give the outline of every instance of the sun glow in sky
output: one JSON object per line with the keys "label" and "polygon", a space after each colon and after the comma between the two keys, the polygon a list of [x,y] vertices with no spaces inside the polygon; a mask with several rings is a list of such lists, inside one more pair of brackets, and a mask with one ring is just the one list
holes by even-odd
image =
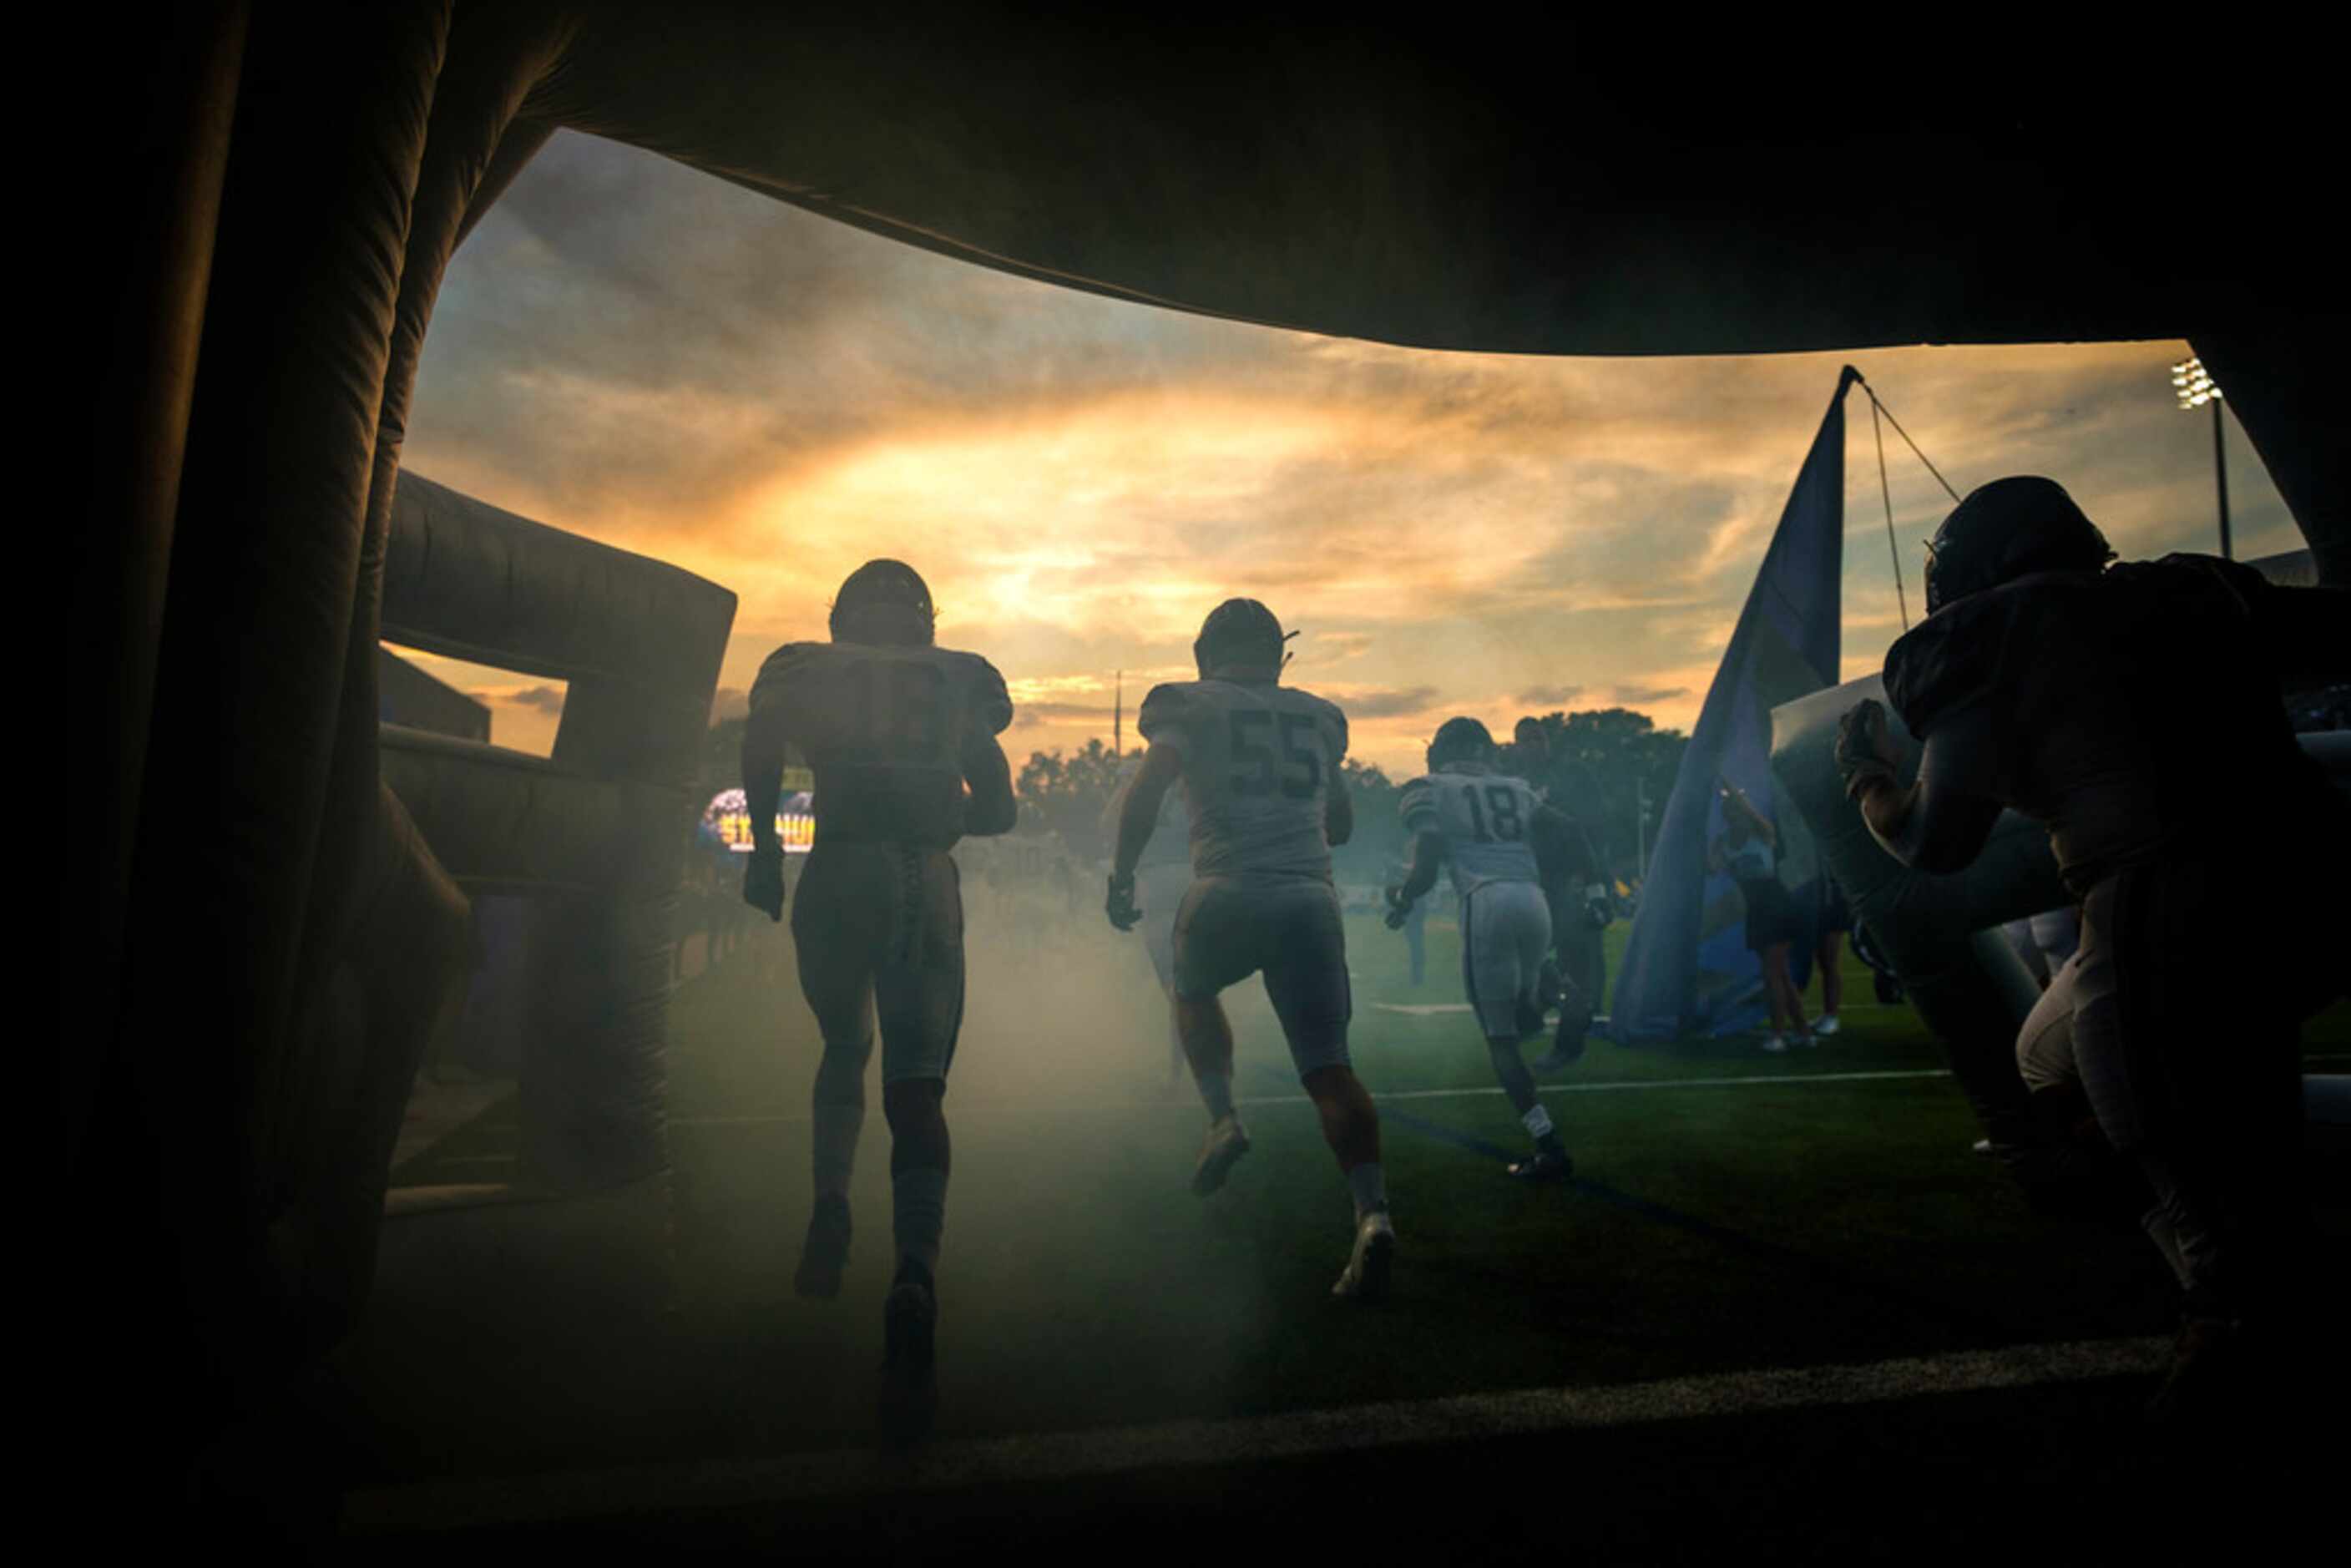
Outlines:
{"label": "sun glow in sky", "polygon": [[[721,682],[724,712],[777,643],[823,635],[825,608],[842,576],[868,558],[895,555],[923,570],[941,608],[940,642],[984,653],[1006,674],[1018,705],[1013,755],[1109,736],[1115,672],[1124,670],[1128,714],[1151,681],[1190,674],[1189,644],[1206,611],[1234,593],[1260,597],[1301,633],[1289,677],[1349,709],[1358,753],[1393,771],[1417,772],[1423,739],[1457,711],[1504,727],[1520,713],[1624,705],[1687,727],[1844,361],[1855,363],[1954,486],[2041,472],[2066,485],[2126,557],[2215,547],[2210,425],[2178,411],[2168,377],[2180,342],[1895,350],[1725,359],[1582,360],[1419,351],[1189,317],[995,274],[833,225],[644,152],[564,131],[543,152],[455,257],[429,337],[403,462],[416,471],[539,520],[675,563],[736,591],[741,602]],[[1847,675],[1876,668],[1900,625],[1868,401],[1849,397],[1844,645]],[[1920,614],[1919,546],[1950,502],[1889,427],[1886,469],[1911,620]],[[2229,471],[2239,555],[2252,558],[2304,544],[2255,456],[2231,423]],[[540,749],[555,721],[534,679],[455,678],[493,703],[495,738]]]}

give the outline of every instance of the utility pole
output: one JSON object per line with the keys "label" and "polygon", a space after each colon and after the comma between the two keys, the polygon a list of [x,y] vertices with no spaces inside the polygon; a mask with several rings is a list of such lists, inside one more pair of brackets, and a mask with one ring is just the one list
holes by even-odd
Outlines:
{"label": "utility pole", "polygon": [[1636,774],[1636,873],[1646,883],[1646,835],[1647,810],[1645,777]]}

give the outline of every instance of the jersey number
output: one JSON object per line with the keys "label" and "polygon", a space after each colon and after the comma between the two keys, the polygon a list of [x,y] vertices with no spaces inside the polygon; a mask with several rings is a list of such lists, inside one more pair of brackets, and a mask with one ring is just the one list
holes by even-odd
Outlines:
{"label": "jersey number", "polygon": [[1463,791],[1479,842],[1516,841],[1524,836],[1524,826],[1516,792],[1501,783],[1483,787],[1486,801],[1493,807],[1492,831],[1489,832],[1489,825],[1479,800],[1480,789],[1474,785],[1464,786]]}
{"label": "jersey number", "polygon": [[945,675],[935,665],[920,663],[895,663],[877,667],[875,664],[862,663],[852,666],[850,686],[859,712],[851,721],[862,730],[862,738],[879,754],[929,761],[937,757],[943,727]]}
{"label": "jersey number", "polygon": [[1278,792],[1289,800],[1311,799],[1322,784],[1322,758],[1313,742],[1314,720],[1307,715],[1260,710],[1237,710],[1229,713],[1231,754],[1236,766],[1231,781],[1235,794],[1246,797],[1269,796]]}

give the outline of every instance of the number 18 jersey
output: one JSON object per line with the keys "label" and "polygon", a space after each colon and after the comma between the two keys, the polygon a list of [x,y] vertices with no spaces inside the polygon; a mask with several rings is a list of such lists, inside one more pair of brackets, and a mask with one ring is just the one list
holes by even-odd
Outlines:
{"label": "number 18 jersey", "polygon": [[1137,716],[1137,729],[1149,743],[1169,747],[1182,754],[1194,874],[1201,878],[1331,879],[1332,863],[1323,819],[1332,780],[1347,748],[1349,727],[1342,711],[1329,701],[1299,688],[1210,680],[1161,685],[1147,695]]}
{"label": "number 18 jersey", "polygon": [[815,775],[814,802],[817,842],[899,841],[947,849],[962,836],[965,796],[962,759],[967,743],[974,735],[993,737],[1008,727],[1013,712],[1004,680],[988,662],[975,654],[928,646],[874,645],[836,642],[792,643],[778,650],[764,663],[748,699],[755,713],[772,714],[783,736],[807,757]]}
{"label": "number 18 jersey", "polygon": [[1492,882],[1540,882],[1532,835],[1533,818],[1541,801],[1526,780],[1496,773],[1479,763],[1453,763],[1405,785],[1399,809],[1407,832],[1434,831],[1444,839],[1447,864],[1457,891],[1464,896]]}

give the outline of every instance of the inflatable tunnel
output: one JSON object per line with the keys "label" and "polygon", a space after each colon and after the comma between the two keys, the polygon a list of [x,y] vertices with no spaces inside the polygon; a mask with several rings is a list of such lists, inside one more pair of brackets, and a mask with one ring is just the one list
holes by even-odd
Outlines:
{"label": "inflatable tunnel", "polygon": [[[1843,790],[1833,752],[1840,716],[1865,697],[1886,704],[1881,676],[1873,675],[1805,696],[1772,710],[1773,772],[1814,835],[1823,863],[1843,888],[1853,915],[1902,980],[1922,1019],[1942,1043],[1955,1077],[1994,1145],[2021,1151],[2035,1143],[2013,1051],[2015,1037],[2039,994],[2039,985],[1997,929],[2003,923],[2069,904],[2043,826],[2011,811],[2003,813],[1979,859],[1958,873],[1935,875],[1907,868],[1881,847]],[[2325,732],[2300,737],[2338,786],[2351,792],[2351,736]],[[2307,551],[2251,562],[2274,581],[2314,580]],[[2341,1115],[2339,1083],[2315,1080],[2309,1110],[2315,1119]],[[1906,749],[1905,786],[1915,779],[1919,747],[1888,706],[1888,727]]]}
{"label": "inflatable tunnel", "polygon": [[735,594],[690,573],[523,518],[405,472],[394,495],[384,581],[382,632],[390,641],[448,656],[564,681],[569,687],[551,757],[543,758],[478,742],[386,724],[381,737],[382,775],[455,883],[477,899],[517,896],[528,910],[532,939],[499,953],[528,972],[500,977],[528,999],[517,1018],[526,1171],[532,1183],[561,1191],[601,1191],[656,1176],[665,1168],[663,1062],[678,880],[700,807],[690,787],[735,610]]}

